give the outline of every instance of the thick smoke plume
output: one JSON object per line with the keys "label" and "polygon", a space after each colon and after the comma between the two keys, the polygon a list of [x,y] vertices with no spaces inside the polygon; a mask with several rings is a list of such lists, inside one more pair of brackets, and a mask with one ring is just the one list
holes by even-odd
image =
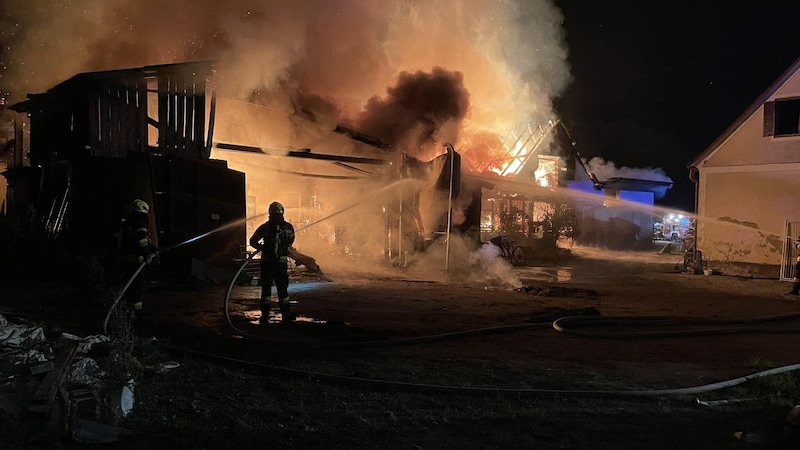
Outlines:
{"label": "thick smoke plume", "polygon": [[561,27],[561,13],[547,0],[405,0],[386,2],[367,0],[228,0],[5,0],[0,35],[3,42],[0,71],[0,90],[11,92],[12,102],[24,99],[26,94],[44,91],[77,73],[198,60],[219,60],[226,66],[223,84],[232,97],[246,98],[256,92],[291,105],[299,96],[313,94],[336,105],[342,116],[356,118],[370,98],[384,96],[388,87],[395,85],[399,73],[430,72],[437,66],[448,72],[463,74],[463,88],[470,93],[471,108],[468,128],[506,131],[515,122],[549,116],[551,99],[570,82]]}
{"label": "thick smoke plume", "polygon": [[357,121],[358,128],[391,144],[405,149],[410,155],[419,159],[428,160],[435,155],[424,155],[422,151],[426,146],[430,147],[433,143],[446,141],[457,142],[457,135],[443,136],[436,136],[447,123],[460,123],[467,114],[469,105],[469,94],[463,84],[463,74],[459,72],[451,72],[435,66],[431,73],[420,71],[413,73],[404,72],[399,75],[397,84],[387,89],[387,97],[373,97],[367,103],[363,112]]}

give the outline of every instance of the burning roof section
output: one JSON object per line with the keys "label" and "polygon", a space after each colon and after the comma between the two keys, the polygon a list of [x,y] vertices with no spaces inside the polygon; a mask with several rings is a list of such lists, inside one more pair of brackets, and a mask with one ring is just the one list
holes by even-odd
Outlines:
{"label": "burning roof section", "polygon": [[31,127],[31,152],[32,164],[42,164],[50,160],[61,160],[83,155],[125,157],[129,151],[155,151],[162,154],[174,154],[207,159],[209,151],[208,144],[213,123],[209,123],[210,109],[207,104],[206,91],[207,78],[212,71],[213,62],[193,62],[78,74],[41,94],[28,94],[28,100],[11,106],[14,111],[30,113]]}

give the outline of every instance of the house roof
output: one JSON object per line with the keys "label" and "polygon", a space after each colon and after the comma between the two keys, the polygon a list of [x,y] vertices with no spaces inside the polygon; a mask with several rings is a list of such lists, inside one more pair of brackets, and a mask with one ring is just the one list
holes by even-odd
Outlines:
{"label": "house roof", "polygon": [[704,160],[710,156],[748,119],[776,92],[794,75],[800,70],[800,58],[799,58],[763,93],[717,138],[687,166],[690,168],[696,168]]}

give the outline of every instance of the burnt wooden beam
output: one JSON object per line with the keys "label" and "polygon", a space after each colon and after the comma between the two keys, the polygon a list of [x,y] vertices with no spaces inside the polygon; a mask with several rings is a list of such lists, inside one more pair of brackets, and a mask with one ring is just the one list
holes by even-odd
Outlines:
{"label": "burnt wooden beam", "polygon": [[147,82],[143,77],[138,79],[136,89],[136,106],[138,130],[137,131],[139,140],[137,144],[138,150],[143,152],[146,151],[149,141],[149,129],[148,124],[151,119],[148,115],[148,105]]}
{"label": "burnt wooden beam", "polygon": [[301,265],[305,265],[309,270],[318,274],[322,275],[322,271],[319,266],[316,262],[315,258],[309,256],[301,253],[294,248],[290,246],[288,249],[289,257],[295,260],[297,266]]}
{"label": "burnt wooden beam", "polygon": [[216,105],[216,91],[212,89],[210,102],[209,107],[209,121],[205,146],[205,157],[210,157],[213,143],[213,135],[215,123]]}
{"label": "burnt wooden beam", "polygon": [[362,175],[374,176],[375,174],[365,170],[355,167],[349,165],[339,161],[337,161],[333,163],[333,164],[339,167],[359,173],[364,174]]}
{"label": "burnt wooden beam", "polygon": [[337,125],[333,132],[345,135],[354,140],[379,148],[385,150],[391,150],[391,145],[373,136],[368,135],[342,125]]}
{"label": "burnt wooden beam", "polygon": [[324,154],[312,153],[310,149],[306,149],[286,151],[234,144],[224,143],[215,143],[215,147],[219,149],[239,151],[277,156],[282,156],[340,162],[344,163],[359,164],[385,165],[390,164],[390,161],[381,159]]}
{"label": "burnt wooden beam", "polygon": [[175,125],[176,135],[176,149],[178,154],[187,155],[186,146],[187,141],[186,126],[186,105],[187,99],[186,80],[183,76],[176,80],[177,84],[175,93],[176,107],[175,117],[176,121]]}
{"label": "burnt wooden beam", "polygon": [[45,414],[49,413],[53,406],[57,392],[67,376],[70,367],[78,348],[79,341],[67,338],[59,353],[55,362],[55,369],[49,372],[37,389],[32,399],[32,402],[28,409],[33,413]]}

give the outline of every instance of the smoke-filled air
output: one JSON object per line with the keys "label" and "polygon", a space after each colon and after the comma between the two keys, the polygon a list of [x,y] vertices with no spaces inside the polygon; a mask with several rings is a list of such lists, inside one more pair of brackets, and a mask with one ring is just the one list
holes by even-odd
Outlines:
{"label": "smoke-filled air", "polygon": [[[364,154],[358,143],[332,131],[339,124],[375,137],[391,145],[391,151],[426,161],[444,153],[443,143],[452,143],[464,157],[464,166],[485,160],[500,148],[499,141],[517,125],[545,123],[553,117],[551,102],[570,82],[560,11],[548,0],[329,0],[5,0],[0,33],[3,43],[0,89],[10,92],[10,102],[23,100],[28,93],[42,92],[78,73],[191,61],[217,61],[213,82],[218,98],[214,141],[253,146],[276,152],[307,148],[316,153]],[[331,241],[337,237],[380,246],[385,224],[378,219],[381,199],[389,195],[380,173],[331,172],[330,165],[257,154],[215,150],[212,156],[247,174],[248,218],[264,214],[271,200],[286,202],[287,218],[301,228],[314,223],[314,240]],[[324,254],[316,254],[301,232],[296,245],[326,263]],[[284,197],[289,191],[314,198],[311,202]],[[247,223],[250,233],[260,218]]]}

